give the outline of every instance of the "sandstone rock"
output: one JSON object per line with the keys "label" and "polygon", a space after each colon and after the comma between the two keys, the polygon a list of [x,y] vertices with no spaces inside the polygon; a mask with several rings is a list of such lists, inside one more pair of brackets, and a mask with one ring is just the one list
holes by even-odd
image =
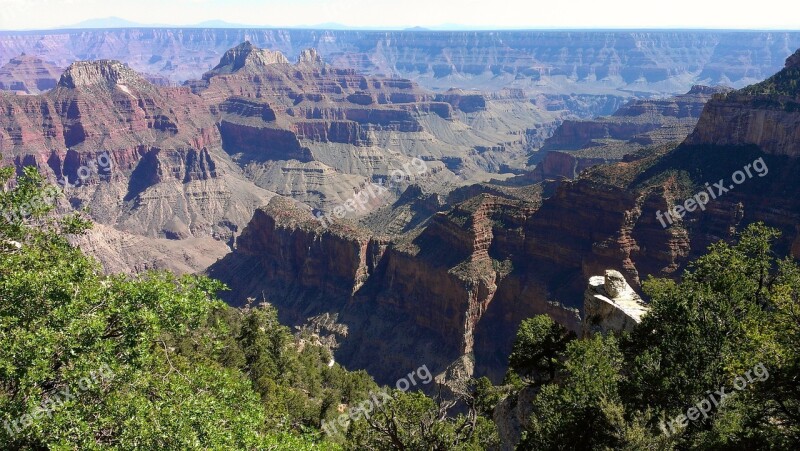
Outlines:
{"label": "sandstone rock", "polygon": [[100,60],[91,62],[83,61],[75,62],[68,67],[62,75],[57,86],[74,89],[80,87],[89,87],[95,85],[129,85],[144,88],[150,84],[145,79],[128,66],[118,61],[108,60]]}
{"label": "sandstone rock", "polygon": [[800,155],[800,112],[789,113],[775,108],[756,108],[748,98],[734,100],[709,102],[706,112],[701,118],[696,129],[687,140],[687,144],[698,146],[702,145],[737,146],[755,145],[766,153],[796,157]]}
{"label": "sandstone rock", "polygon": [[289,64],[289,61],[282,53],[254,47],[248,40],[239,45],[228,50],[221,58],[219,63],[212,71],[212,73],[229,73],[244,69],[251,69],[256,70],[260,67],[275,64]]}
{"label": "sandstone rock", "polygon": [[798,49],[793,55],[789,56],[786,60],[785,66],[784,67],[788,69],[795,68],[800,68],[800,49]]}
{"label": "sandstone rock", "polygon": [[626,90],[676,94],[699,82],[727,83],[740,87],[765,78],[783,66],[786,50],[800,47],[800,33],[768,31],[575,31],[453,31],[447,32],[314,30],[300,29],[210,29],[143,28],[144,29],[30,31],[4,34],[0,39],[0,61],[5,61],[24,52],[38,55],[63,67],[85,55],[128,62],[138,71],[165,75],[175,82],[196,78],[209,69],[208,64],[229,49],[246,40],[260,47],[277,50],[294,60],[302,49],[318,46],[323,56],[334,66],[355,68],[359,72],[417,79],[425,87],[440,90],[456,87],[494,92],[508,86],[529,92],[604,94]]}
{"label": "sandstone rock", "polygon": [[72,243],[98,259],[107,273],[140,273],[150,270],[169,270],[177,274],[188,274],[200,272],[231,251],[224,242],[210,237],[189,238],[179,241],[160,238],[150,238],[121,231],[102,224],[94,224],[92,229],[85,234],[72,239]]}
{"label": "sandstone rock", "polygon": [[[367,368],[388,383],[426,362],[437,373],[472,353],[475,374],[501,377],[514,333],[521,319],[544,313],[573,329],[578,327],[573,310],[554,301],[583,290],[589,276],[610,267],[619,268],[635,287],[642,274],[672,275],[711,241],[728,237],[743,217],[792,227],[788,239],[797,242],[796,160],[788,157],[775,166],[767,185],[747,185],[709,206],[707,212],[668,228],[661,228],[654,216],[681,199],[685,190],[665,174],[675,170],[710,177],[708,165],[696,164],[699,152],[686,147],[593,170],[577,181],[564,183],[553,190],[527,187],[527,197],[499,183],[445,206],[439,202],[446,193],[434,193],[423,206],[436,212],[391,238],[338,220],[327,228],[311,217],[311,208],[280,197],[253,213],[273,195],[265,186],[318,206],[353,196],[353,190],[394,164],[407,162],[412,149],[428,160],[431,175],[419,181],[420,186],[458,171],[465,178],[484,174],[525,145],[520,117],[554,121],[554,117],[516,95],[501,99],[458,94],[449,104],[407,79],[360,75],[351,69],[289,64],[278,56],[246,46],[230,52],[220,70],[184,88],[161,88],[129,78],[124,67],[75,66],[65,83],[42,97],[0,96],[0,148],[5,161],[18,165],[35,164],[54,177],[73,174],[102,148],[110,149],[117,173],[92,180],[69,199],[75,204],[93,206],[95,219],[117,230],[158,240],[160,245],[186,242],[166,238],[231,240],[247,224],[234,252],[210,269],[233,287],[233,303],[266,293],[289,322],[327,313],[337,313],[350,332],[336,356],[350,367]],[[90,245],[102,250],[120,243],[145,250],[131,261],[116,260],[120,265],[149,266],[159,248],[126,236],[116,239],[111,231]],[[671,77],[675,70],[659,67],[644,70],[626,67],[624,77]],[[448,73],[484,74],[482,65],[446,64]],[[193,252],[182,267],[202,266]],[[628,289],[610,282],[608,290],[625,294]],[[596,284],[613,305],[604,280]],[[486,132],[494,128],[504,129],[502,138]],[[201,255],[217,255],[208,246]],[[775,122],[786,121],[776,109]],[[683,114],[667,103],[666,110]],[[650,115],[651,105],[640,109]]]}
{"label": "sandstone rock", "polygon": [[[450,206],[435,213],[429,220],[394,237],[376,238],[376,234],[359,228],[344,234],[340,228],[325,230],[279,219],[288,213],[263,212],[248,226],[249,232],[234,253],[211,269],[234,288],[235,299],[266,292],[290,318],[308,318],[307,310],[339,312],[352,333],[337,354],[337,361],[371,370],[378,378],[389,381],[403,375],[390,369],[420,366],[415,360],[424,359],[434,372],[440,372],[464,355],[475,355],[475,374],[501,378],[514,333],[521,319],[543,313],[574,329],[579,329],[569,305],[559,305],[553,301],[577,299],[591,281],[584,328],[606,330],[628,330],[647,309],[633,291],[645,274],[675,277],[688,261],[719,239],[730,239],[747,211],[748,221],[763,220],[787,230],[783,245],[797,243],[797,213],[800,209],[796,172],[800,163],[794,158],[770,165],[772,177],[744,185],[707,205],[707,210],[666,228],[660,225],[655,214],[681,202],[691,188],[669,173],[688,173],[696,185],[730,175],[730,169],[718,167],[726,149],[661,146],[624,162],[587,170],[578,180],[561,183],[554,189],[509,188],[499,184],[454,190]],[[591,277],[613,267],[621,272],[598,278]],[[321,249],[339,252],[335,258],[324,258]]]}
{"label": "sandstone rock", "polygon": [[688,93],[664,99],[638,99],[630,101],[618,109],[613,115],[585,120],[565,120],[555,131],[552,136],[546,139],[540,150],[532,155],[532,160],[541,160],[532,174],[532,181],[565,178],[574,178],[583,170],[594,165],[610,163],[624,159],[626,155],[633,154],[642,147],[682,141],[691,133],[701,114],[705,105],[714,95],[729,92],[731,88],[721,87],[693,86]]}
{"label": "sandstone rock", "polygon": [[515,396],[508,396],[498,403],[493,413],[492,418],[496,426],[501,443],[499,449],[503,451],[511,451],[515,450],[522,436],[523,430],[527,425],[533,412],[533,403],[537,394],[539,393],[541,387],[527,386],[519,391]]}
{"label": "sandstone rock", "polygon": [[[412,154],[431,163],[428,172],[413,182],[428,186],[447,186],[441,181],[482,180],[491,172],[520,159],[531,141],[525,132],[532,122],[554,123],[555,118],[543,113],[538,106],[512,95],[498,95],[489,99],[481,94],[453,91],[443,96],[424,90],[410,80],[358,74],[353,70],[324,65],[315,49],[307,49],[301,53],[297,64],[236,64],[236,60],[261,50],[245,42],[231,50],[217,68],[205,74],[202,79],[189,82],[192,91],[202,97],[218,117],[224,147],[240,165],[247,166],[258,186],[295,197],[319,209],[329,208],[347,200],[355,189],[369,180],[388,179],[392,169],[408,164]],[[316,162],[330,168],[328,185],[316,184],[311,177],[306,186],[299,185],[295,172],[286,170],[292,159],[307,164]],[[402,190],[403,186],[390,195],[392,202]]]}
{"label": "sandstone rock", "polygon": [[5,90],[28,94],[36,94],[46,91],[55,87],[59,79],[62,70],[41,58],[24,54],[13,58],[0,68],[0,90]]}
{"label": "sandstone rock", "polygon": [[[154,267],[170,267],[180,272],[195,271],[216,260],[197,257],[212,246],[205,238],[219,245],[210,255],[222,256],[227,245],[251,217],[254,209],[274,195],[250,183],[225,152],[215,119],[201,99],[185,87],[155,87],[122,63],[111,61],[73,63],[63,74],[57,88],[36,96],[0,96],[1,119],[0,150],[4,163],[37,166],[51,182],[77,184],[68,190],[69,203],[76,208],[89,207],[95,221],[116,231],[133,235],[124,237],[131,242],[137,237],[151,239],[184,239],[191,249],[182,252],[173,245],[165,254],[179,261],[165,264],[156,254],[170,246],[154,245],[158,250],[147,256],[127,259],[116,254],[114,244],[122,241],[112,233],[97,235],[87,249],[109,265],[107,269],[133,272]],[[90,176],[79,183],[79,175]]]}
{"label": "sandstone rock", "polygon": [[298,64],[322,64],[323,62],[322,58],[314,47],[302,50],[298,58]]}
{"label": "sandstone rock", "polygon": [[[496,379],[502,376],[505,358],[500,363],[494,360],[510,349],[516,325],[524,319],[539,313],[549,314],[569,327],[578,329],[575,312],[550,301],[547,292],[537,279],[533,269],[512,270],[518,264],[524,269],[524,223],[535,207],[520,201],[483,195],[463,203],[447,214],[437,214],[424,229],[408,238],[398,237],[396,241],[336,221],[326,229],[306,211],[277,197],[267,208],[259,210],[240,238],[235,253],[211,267],[210,274],[228,283],[233,289],[229,296],[232,302],[263,292],[290,321],[302,321],[310,312],[338,312],[342,321],[350,325],[350,334],[337,353],[337,361],[369,369],[380,379],[389,381],[401,375],[394,368],[414,367],[415,360],[423,360],[433,372],[440,372],[456,361],[475,352],[475,367],[479,374],[489,374]],[[404,333],[388,340],[381,339],[386,329],[375,327],[376,322],[392,329],[405,329]],[[412,354],[403,349],[416,349]]]}
{"label": "sandstone rock", "polygon": [[767,154],[800,157],[800,90],[797,85],[800,74],[800,50],[786,60],[785,68],[765,81],[714,99],[709,102],[694,131],[686,140],[686,144],[697,146],[707,145],[722,146],[756,146]]}
{"label": "sandstone rock", "polygon": [[582,322],[582,334],[584,338],[596,333],[609,333],[630,331],[640,322],[643,315],[647,312],[648,308],[641,298],[626,281],[623,275],[615,270],[607,270],[604,276],[591,276],[584,300],[584,318]]}

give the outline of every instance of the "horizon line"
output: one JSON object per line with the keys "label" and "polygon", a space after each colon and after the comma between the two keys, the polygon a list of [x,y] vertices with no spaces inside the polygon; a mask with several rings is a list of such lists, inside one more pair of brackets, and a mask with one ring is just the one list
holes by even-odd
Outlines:
{"label": "horizon line", "polygon": [[497,28],[476,26],[460,28],[456,25],[452,28],[412,26],[404,27],[367,27],[336,25],[332,27],[299,25],[293,26],[253,25],[213,26],[205,26],[201,24],[187,25],[158,25],[140,25],[101,27],[79,27],[71,26],[47,28],[13,29],[0,29],[0,33],[17,32],[64,32],[102,30],[170,29],[199,29],[242,30],[289,30],[332,31],[415,32],[503,32],[542,31],[546,32],[573,31],[595,31],[599,32],[608,31],[706,31],[729,32],[781,32],[800,33],[800,29],[778,28],[757,28],[691,27],[684,26],[664,27],[572,27],[565,26],[557,27],[501,27]]}

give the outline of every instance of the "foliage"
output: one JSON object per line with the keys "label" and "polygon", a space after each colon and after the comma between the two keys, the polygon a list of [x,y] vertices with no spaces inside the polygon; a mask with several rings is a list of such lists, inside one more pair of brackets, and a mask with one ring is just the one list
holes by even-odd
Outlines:
{"label": "foliage", "polygon": [[370,415],[359,416],[350,424],[347,434],[347,449],[358,450],[431,450],[435,451],[454,450],[483,450],[498,444],[495,426],[490,420],[479,415],[474,408],[470,408],[468,413],[450,416],[447,411],[452,405],[443,403],[441,399],[433,399],[418,392],[408,393],[394,391],[391,398],[377,407]]}
{"label": "foliage", "polygon": [[[680,281],[649,278],[643,285],[651,308],[631,334],[592,337],[579,340],[545,315],[523,321],[514,342],[505,387],[495,387],[485,378],[474,380],[445,397],[397,391],[368,414],[352,418],[341,436],[325,437],[319,426],[368,398],[378,387],[365,372],[350,372],[332,362],[331,353],[310,333],[297,337],[278,321],[277,311],[267,303],[234,310],[215,298],[224,285],[204,277],[152,272],[133,277],[104,275],[97,263],[69,244],[69,237],[90,225],[80,214],[57,215],[58,192],[49,191],[36,171],[26,169],[12,181],[12,171],[0,170],[0,194],[0,393],[0,442],[9,449],[314,449],[479,450],[498,446],[498,433],[490,418],[507,395],[518,401],[522,389],[534,396],[518,449],[797,449],[800,441],[800,268],[792,258],[779,259],[771,248],[779,233],[758,223],[747,227],[734,243],[718,242],[688,267]],[[688,426],[668,435],[660,425],[684,413],[719,387],[727,387],[758,364],[769,370],[765,379],[757,379],[703,417],[688,421]]]}
{"label": "foliage", "polygon": [[614,337],[597,336],[591,339],[571,341],[564,352],[565,360],[562,368],[563,380],[559,383],[546,384],[535,398],[531,419],[520,447],[527,450],[556,448],[571,449],[581,446],[593,449],[599,446],[614,446],[618,444],[611,433],[611,427],[607,405],[619,402],[618,389],[622,357]]}
{"label": "foliage", "polygon": [[[554,376],[545,385],[521,388],[535,391],[531,414],[518,449],[796,449],[800,443],[800,269],[793,259],[778,259],[771,248],[779,233],[761,224],[752,224],[740,234],[736,243],[719,242],[711,246],[708,253],[691,264],[680,282],[651,278],[642,285],[650,300],[650,311],[630,335],[587,338],[572,342],[545,361],[538,356],[552,354],[552,341],[543,340],[545,320],[523,322],[514,351],[512,366],[519,366],[520,356],[541,369],[542,362],[558,362]],[[702,417],[688,420],[688,426],[669,435],[659,426],[681,415],[721,387],[737,393]],[[742,392],[732,388],[737,377],[744,377],[759,364],[768,370],[768,376],[754,379]]]}
{"label": "foliage", "polygon": [[555,376],[559,355],[565,351],[568,342],[575,336],[562,326],[554,321],[548,315],[539,315],[522,321],[518,330],[509,359],[509,368],[523,378],[529,378],[536,382],[544,382],[552,380]]}
{"label": "foliage", "polygon": [[[800,96],[800,68],[795,65],[783,69],[777,73],[763,81],[746,87],[735,93],[740,95],[777,96],[786,96],[795,97]],[[795,54],[796,59],[799,54]]]}
{"label": "foliage", "polygon": [[[79,215],[60,216],[53,213],[53,204],[43,202],[45,185],[37,172],[26,168],[12,187],[0,193],[0,206],[11,213],[0,219],[0,385],[0,443],[15,449],[266,449],[323,449],[332,447],[307,434],[299,435],[268,423],[268,411],[254,387],[253,374],[259,382],[291,357],[284,329],[270,320],[270,311],[236,312],[214,297],[223,285],[207,278],[154,272],[135,277],[103,275],[98,264],[68,244],[69,234],[82,232],[89,224]],[[260,341],[261,335],[247,333],[253,328],[278,339]],[[1,172],[3,185],[12,185],[10,170]],[[241,318],[244,332],[235,330],[236,318]]]}

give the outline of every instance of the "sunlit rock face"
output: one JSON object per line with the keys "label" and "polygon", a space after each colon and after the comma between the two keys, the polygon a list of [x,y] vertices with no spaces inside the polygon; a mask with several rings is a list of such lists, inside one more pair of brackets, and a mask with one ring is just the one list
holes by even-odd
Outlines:
{"label": "sunlit rock face", "polygon": [[615,270],[606,270],[604,276],[595,276],[590,278],[588,287],[584,297],[584,317],[582,321],[582,336],[587,337],[596,333],[623,332],[631,332],[635,326],[641,322],[642,317],[648,310],[641,298],[627,282],[622,274]]}
{"label": "sunlit rock face", "polygon": [[756,146],[767,154],[795,157],[800,156],[800,87],[800,49],[786,60],[784,69],[762,82],[738,91],[714,98],[709,102],[694,131],[687,141],[690,145],[741,146]]}

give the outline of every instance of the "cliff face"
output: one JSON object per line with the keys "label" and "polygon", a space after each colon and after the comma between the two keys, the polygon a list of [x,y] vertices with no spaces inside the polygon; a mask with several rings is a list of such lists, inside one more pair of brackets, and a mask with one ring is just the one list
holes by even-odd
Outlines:
{"label": "cliff face", "polygon": [[[77,185],[67,193],[73,207],[91,206],[93,220],[123,233],[154,240],[152,250],[131,261],[131,272],[146,267],[171,267],[157,257],[163,239],[198,241],[207,237],[230,243],[251,217],[254,209],[279,192],[330,213],[370,182],[387,179],[401,167],[406,175],[389,190],[383,204],[391,203],[411,182],[444,192],[472,178],[483,178],[519,157],[529,145],[526,130],[533,123],[554,123],[559,114],[548,114],[522,96],[479,94],[453,91],[441,97],[405,79],[363,75],[326,64],[316,50],[306,49],[294,64],[278,52],[258,48],[247,42],[228,50],[214,69],[184,87],[158,86],[123,63],[111,60],[71,63],[50,92],[33,96],[0,95],[0,153],[5,164],[38,166],[51,180]],[[96,241],[91,246],[116,270],[127,260],[109,253],[113,239],[104,245]],[[426,160],[424,169],[411,165],[413,156]],[[97,170],[98,157],[108,161],[108,167]],[[127,235],[114,241],[133,239]]]}
{"label": "cliff face", "polygon": [[630,287],[620,272],[611,270],[605,272],[604,276],[591,277],[584,298],[584,314],[581,331],[584,338],[596,333],[607,333],[630,332],[638,324],[647,311],[647,307],[637,293]]}
{"label": "cliff face", "polygon": [[730,88],[718,87],[694,86],[688,93],[663,99],[639,99],[630,101],[618,109],[613,115],[584,120],[565,120],[544,143],[540,150],[531,154],[531,161],[540,161],[533,173],[533,181],[563,178],[573,179],[583,170],[594,165],[611,163],[622,160],[626,155],[634,153],[642,147],[681,142],[691,133],[701,115],[704,106],[714,95],[729,92]]}
{"label": "cliff face", "polygon": [[[496,360],[497,346],[510,347],[510,334],[497,334],[499,324],[518,322],[534,313],[548,313],[576,329],[578,325],[576,313],[550,302],[544,287],[534,281],[536,276],[514,266],[523,264],[524,224],[535,207],[520,201],[482,195],[446,213],[437,214],[426,227],[406,237],[385,238],[337,222],[327,229],[311,218],[310,212],[289,204],[285,199],[275,198],[268,207],[258,211],[238,241],[236,251],[210,268],[210,275],[220,278],[233,288],[229,298],[241,301],[247,297],[265,295],[269,301],[275,303],[286,320],[297,323],[312,315],[328,312],[340,313],[340,321],[349,326],[350,334],[337,353],[337,360],[367,369],[381,379],[389,381],[401,370],[421,361],[440,372],[465,354],[491,354]],[[479,371],[498,370],[484,363]]]}
{"label": "cliff face", "polygon": [[[800,184],[796,176],[800,161],[793,155],[744,141],[696,142],[696,134],[681,146],[663,145],[640,152],[625,161],[588,170],[577,179],[534,191],[491,183],[457,190],[426,223],[386,240],[357,229],[344,233],[308,229],[289,223],[280,234],[266,234],[262,241],[279,243],[257,248],[244,239],[233,254],[212,267],[212,273],[233,286],[236,298],[266,294],[293,322],[320,312],[343,313],[354,335],[343,344],[336,359],[346,364],[366,368],[387,382],[420,358],[438,371],[467,353],[475,357],[474,374],[501,378],[515,330],[522,319],[543,312],[575,330],[579,327],[573,308],[581,308],[586,284],[595,281],[584,325],[624,328],[635,322],[644,307],[629,295],[646,275],[677,277],[688,261],[704,253],[709,243],[733,238],[736,230],[751,222],[762,221],[784,232],[777,247],[796,256],[800,237]],[[705,188],[705,183],[729,182],[733,174],[758,160],[760,169],[745,181],[711,199],[704,209],[689,213],[670,224],[661,224],[659,216]],[[341,248],[348,261],[324,260],[308,253],[331,240],[328,249]],[[739,107],[739,96],[750,95],[746,89],[718,101]],[[791,124],[792,108],[776,112],[777,123]],[[247,236],[272,229],[254,220],[248,227]],[[609,271],[615,281],[599,283],[591,277]],[[622,308],[621,294],[632,299],[629,308]],[[717,114],[715,108],[705,108],[703,116]],[[298,282],[294,275],[301,271],[309,276]],[[760,109],[760,99],[744,109]],[[264,215],[277,218],[281,211],[274,210]],[[312,221],[309,211],[300,216]],[[335,276],[337,289],[329,285]],[[247,281],[240,282],[244,268]]]}
{"label": "cliff face", "polygon": [[[581,308],[580,296],[590,276],[611,267],[624,272],[633,285],[639,281],[638,264],[659,269],[653,273],[669,274],[686,258],[688,245],[674,238],[674,231],[662,230],[655,219],[642,214],[654,201],[618,188],[584,180],[562,186],[554,196],[540,203],[482,193],[434,216],[423,228],[389,240],[372,236],[359,229],[322,229],[307,212],[291,213],[292,221],[281,221],[289,208],[274,206],[257,214],[241,237],[236,251],[210,268],[210,274],[234,287],[230,300],[262,295],[278,305],[288,321],[301,322],[305,317],[324,312],[341,313],[352,333],[340,350],[336,360],[367,369],[386,381],[397,375],[390,368],[406,368],[414,358],[423,358],[433,368],[442,369],[466,353],[476,356],[475,372],[500,379],[517,325],[522,319],[538,314],[547,314],[576,331],[579,327],[576,311],[565,307]],[[387,330],[407,330],[401,337],[387,336]],[[431,350],[431,339],[438,351]]]}
{"label": "cliff face", "polygon": [[574,179],[584,170],[596,165],[611,163],[610,159],[602,157],[593,157],[581,155],[573,152],[555,151],[548,151],[540,163],[538,163],[532,172],[532,181],[537,182],[552,179],[552,180],[565,179]]}
{"label": "cliff face", "polygon": [[[193,249],[186,254],[177,246],[164,245],[162,239],[188,239],[201,249],[214,249],[213,255],[217,257],[226,253],[204,239],[229,241],[252,215],[255,206],[269,199],[273,194],[250,184],[222,149],[222,141],[214,119],[201,99],[186,88],[154,86],[145,78],[118,61],[73,63],[62,75],[57,86],[45,94],[34,96],[0,95],[0,150],[4,164],[37,166],[52,182],[61,184],[71,205],[77,208],[89,206],[93,220],[119,233],[96,234],[87,248],[97,250],[100,259],[109,263],[108,270],[123,269],[129,271],[157,267],[177,268],[182,271],[203,269],[210,262],[203,258],[195,258]],[[138,242],[142,252],[132,259],[114,255],[114,243]],[[164,250],[170,251],[166,257],[160,254]]]}
{"label": "cliff face", "polygon": [[784,69],[766,80],[742,90],[718,97],[709,102],[696,128],[686,143],[696,145],[711,144],[721,146],[730,145],[735,146],[754,145],[769,154],[795,157],[800,156],[800,89],[797,84],[800,77],[800,50],[787,59]]}
{"label": "cliff face", "polygon": [[511,86],[531,91],[553,90],[556,95],[568,92],[593,94],[625,91],[675,93],[684,92],[699,82],[729,84],[737,88],[758,81],[779,70],[789,50],[800,47],[800,32],[662,31],[491,31],[452,32],[241,29],[195,29],[141,28],[125,30],[64,30],[3,34],[0,38],[0,60],[5,61],[22,53],[37,54],[64,67],[73,61],[92,57],[125,61],[138,71],[163,75],[176,82],[197,78],[216,64],[219,56],[246,39],[261,48],[279,51],[294,61],[306,48],[317,48],[322,58],[339,67],[353,68],[360,72],[415,79],[427,88],[443,91],[453,86],[491,91]]}
{"label": "cliff face", "polygon": [[561,185],[552,197],[542,200],[498,188],[497,194],[466,195],[468,199],[436,214],[419,228],[389,239],[346,224],[336,223],[326,230],[309,213],[277,199],[257,213],[243,233],[234,252],[211,267],[209,273],[230,285],[234,291],[224,295],[233,302],[263,295],[278,306],[286,321],[297,324],[318,313],[338,313],[351,332],[337,353],[337,362],[366,369],[387,382],[420,359],[438,372],[464,355],[474,355],[476,374],[501,379],[518,323],[535,314],[547,314],[576,332],[580,327],[576,310],[583,307],[581,297],[589,277],[610,268],[618,269],[636,287],[642,274],[671,275],[685,262],[691,247],[683,229],[662,229],[655,217],[655,208],[665,209],[666,199],[677,195],[667,183],[660,194],[646,194],[587,179]]}
{"label": "cliff face", "polygon": [[[192,92],[201,97],[218,119],[224,148],[249,174],[257,185],[300,200],[326,212],[347,200],[357,188],[372,180],[389,179],[393,170],[409,164],[411,154],[429,162],[429,172],[438,174],[439,181],[416,180],[419,184],[441,185],[442,179],[478,180],[518,162],[526,150],[541,139],[535,134],[527,134],[533,123],[545,129],[565,112],[548,113],[522,95],[509,92],[492,95],[456,90],[435,94],[406,79],[364,75],[327,64],[316,50],[307,48],[293,65],[282,54],[258,48],[246,41],[225,53],[219,64],[200,79],[188,82]],[[329,184],[315,184],[312,174],[321,168],[325,171]],[[308,178],[297,177],[297,170],[309,174]],[[390,194],[397,197],[404,187]]]}
{"label": "cliff face", "polygon": [[23,54],[19,56],[12,58],[0,68],[0,90],[12,91],[16,93],[31,94],[36,94],[46,91],[55,87],[59,79],[62,70],[54,65],[38,57]]}
{"label": "cliff face", "polygon": [[[613,165],[591,169],[576,180],[541,186],[516,186],[506,182],[486,183],[450,191],[524,155],[533,121],[545,128],[559,117],[515,90],[493,95],[454,90],[436,95],[407,79],[362,75],[326,64],[315,50],[304,51],[295,65],[275,53],[244,44],[231,50],[208,75],[183,87],[158,87],[122,64],[106,61],[71,65],[54,90],[39,96],[0,95],[0,147],[4,163],[38,166],[52,178],[76,180],[80,170],[108,151],[113,170],[93,175],[68,195],[73,206],[91,205],[95,221],[130,235],[102,234],[90,236],[84,245],[104,253],[115,246],[136,246],[141,252],[105,255],[111,264],[190,270],[206,264],[221,251],[203,239],[231,241],[246,223],[235,252],[211,266],[210,273],[231,285],[231,302],[264,296],[279,307],[285,321],[298,324],[317,314],[335,313],[352,331],[337,352],[337,360],[353,368],[365,368],[387,383],[424,363],[437,373],[466,355],[475,356],[475,374],[501,378],[516,328],[522,319],[544,312],[572,329],[579,328],[577,313],[588,278],[609,269],[617,270],[635,289],[644,275],[673,276],[711,242],[732,237],[737,226],[761,219],[785,232],[779,245],[796,253],[800,249],[798,164],[790,140],[796,113],[791,80],[794,65],[756,92],[746,90],[715,100],[719,106],[705,108],[697,133],[682,146],[659,146]],[[361,223],[371,225],[371,232],[350,222],[334,221],[327,228],[313,218],[311,206],[325,209],[351,198],[367,184],[408,162],[413,154],[425,161],[427,170],[402,178],[385,203],[365,212]],[[657,217],[710,183],[725,178],[760,157],[769,169],[670,226],[662,226]],[[629,104],[626,115],[688,119],[700,109],[687,103],[665,102]],[[745,130],[738,141],[703,130],[719,113],[737,107]],[[198,241],[200,252],[178,253],[166,240]],[[553,161],[552,171],[579,172],[580,161]],[[749,139],[779,128],[775,141]],[[304,207],[272,194],[274,190],[308,204]],[[157,260],[160,251],[170,252],[171,266]],[[594,98],[601,105],[614,104],[614,97]],[[770,121],[755,121],[762,110],[769,112]],[[413,182],[417,187],[400,195]]]}
{"label": "cliff face", "polygon": [[721,145],[741,145],[752,144],[771,154],[784,155],[795,157],[800,154],[800,110],[790,113],[779,109],[765,108],[752,108],[754,99],[747,98],[730,101],[715,101],[709,104],[707,112],[688,141],[693,144],[715,143]]}

